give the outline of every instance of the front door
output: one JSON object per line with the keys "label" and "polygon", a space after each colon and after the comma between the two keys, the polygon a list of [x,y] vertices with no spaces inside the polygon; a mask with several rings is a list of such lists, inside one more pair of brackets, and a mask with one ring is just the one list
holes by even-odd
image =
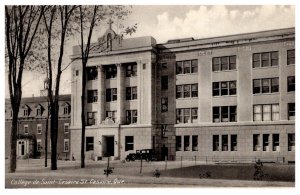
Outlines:
{"label": "front door", "polygon": [[161,157],[162,159],[160,160],[165,160],[166,156],[168,159],[168,147],[164,147],[166,146],[164,144],[163,147],[161,149]]}
{"label": "front door", "polygon": [[103,147],[103,156],[105,157],[114,156],[114,136],[105,136],[104,138],[103,136],[104,140],[105,147]]}

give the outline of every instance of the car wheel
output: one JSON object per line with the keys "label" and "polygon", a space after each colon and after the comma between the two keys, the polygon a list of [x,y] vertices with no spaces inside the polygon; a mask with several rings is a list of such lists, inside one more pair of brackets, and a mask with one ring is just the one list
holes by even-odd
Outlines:
{"label": "car wheel", "polygon": [[132,157],[132,161],[135,161],[136,158],[134,154]]}

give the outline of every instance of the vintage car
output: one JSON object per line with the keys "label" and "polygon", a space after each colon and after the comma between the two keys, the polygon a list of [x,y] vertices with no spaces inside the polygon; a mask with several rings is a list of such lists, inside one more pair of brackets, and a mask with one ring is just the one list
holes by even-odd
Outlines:
{"label": "vintage car", "polygon": [[154,149],[143,149],[141,150],[136,150],[136,153],[131,153],[127,155],[126,160],[127,161],[131,161],[140,160],[142,159],[148,161],[152,161],[156,160],[156,157]]}

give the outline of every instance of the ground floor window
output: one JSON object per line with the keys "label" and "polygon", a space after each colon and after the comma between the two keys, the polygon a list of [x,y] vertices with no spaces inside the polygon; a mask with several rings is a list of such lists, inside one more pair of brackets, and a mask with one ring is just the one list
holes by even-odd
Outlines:
{"label": "ground floor window", "polygon": [[219,135],[213,135],[213,151],[219,151]]}
{"label": "ground floor window", "polygon": [[295,103],[288,103],[288,120],[295,120]]}
{"label": "ground floor window", "polygon": [[228,135],[222,135],[222,151],[228,151]]}
{"label": "ground floor window", "polygon": [[231,151],[237,151],[237,135],[233,134],[235,135],[231,135]]}
{"label": "ground floor window", "polygon": [[190,151],[190,139],[189,141],[190,137],[191,136],[184,136],[184,151]]}
{"label": "ground floor window", "polygon": [[94,137],[86,137],[86,151],[90,151],[94,150]]}
{"label": "ground floor window", "polygon": [[176,151],[182,151],[182,145],[181,140],[181,136],[176,136]]}
{"label": "ground floor window", "polygon": [[134,136],[125,136],[125,151],[134,150]]}
{"label": "ground floor window", "polygon": [[197,135],[193,135],[192,138],[192,151],[198,151],[198,136]]}
{"label": "ground floor window", "polygon": [[272,137],[273,151],[279,151],[280,150],[280,146],[279,148],[280,145],[279,142],[280,144],[279,139],[279,134],[273,134]]}
{"label": "ground floor window", "polygon": [[41,143],[41,139],[37,139],[37,152],[41,152],[42,148]]}
{"label": "ground floor window", "polygon": [[64,139],[64,152],[69,152],[69,139]]}
{"label": "ground floor window", "polygon": [[293,132],[292,134],[288,134],[288,151],[295,151],[295,135]]}
{"label": "ground floor window", "polygon": [[253,137],[253,151],[260,151],[260,134],[254,134]]}
{"label": "ground floor window", "polygon": [[263,151],[269,151],[269,134],[263,134]]}

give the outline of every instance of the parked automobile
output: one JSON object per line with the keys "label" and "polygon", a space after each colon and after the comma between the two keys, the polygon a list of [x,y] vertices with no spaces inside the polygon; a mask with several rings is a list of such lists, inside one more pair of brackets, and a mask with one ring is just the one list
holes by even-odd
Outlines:
{"label": "parked automobile", "polygon": [[140,160],[142,159],[148,161],[152,161],[156,160],[155,150],[153,149],[143,149],[141,150],[136,150],[136,153],[131,153],[127,155],[126,160],[127,161],[131,161]]}

